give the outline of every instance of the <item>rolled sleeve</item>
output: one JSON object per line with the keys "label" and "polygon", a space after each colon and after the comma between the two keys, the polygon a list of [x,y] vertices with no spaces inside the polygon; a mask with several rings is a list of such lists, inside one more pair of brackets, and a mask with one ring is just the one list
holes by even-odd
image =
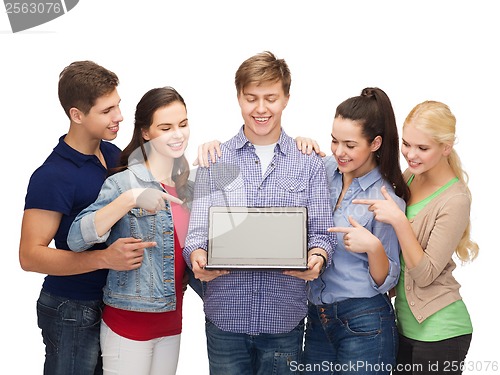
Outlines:
{"label": "rolled sleeve", "polygon": [[183,250],[183,256],[188,267],[192,268],[190,257],[191,253],[198,249],[202,249],[207,250],[208,246],[208,214],[211,200],[210,197],[210,191],[209,168],[199,167],[196,173],[194,192],[194,196],[187,235],[185,242],[185,246]]}
{"label": "rolled sleeve", "polygon": [[328,187],[328,182],[326,176],[325,166],[320,158],[316,157],[313,166],[311,176],[309,183],[310,188],[308,210],[309,229],[308,246],[309,249],[316,248],[320,248],[326,251],[328,255],[327,266],[331,264],[333,252],[336,244],[336,235],[327,231],[328,227],[334,227],[333,214],[330,204],[330,195]]}

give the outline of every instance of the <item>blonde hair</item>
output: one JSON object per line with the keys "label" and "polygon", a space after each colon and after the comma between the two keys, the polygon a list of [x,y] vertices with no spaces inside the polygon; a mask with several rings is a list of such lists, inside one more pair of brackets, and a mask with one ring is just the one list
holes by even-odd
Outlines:
{"label": "blonde hair", "polygon": [[[456,118],[446,104],[436,101],[424,101],[413,108],[406,118],[404,123],[403,128],[407,125],[412,124],[416,128],[424,132],[439,144],[446,144],[453,146],[456,140]],[[471,225],[470,220],[464,232],[455,252],[459,259],[463,262],[468,262],[473,260],[477,257],[479,250],[479,246],[470,237],[470,231]],[[461,161],[455,149],[453,147],[448,157],[448,162],[453,172],[465,186],[470,200],[472,199],[470,191],[468,187],[468,174],[463,170]]]}

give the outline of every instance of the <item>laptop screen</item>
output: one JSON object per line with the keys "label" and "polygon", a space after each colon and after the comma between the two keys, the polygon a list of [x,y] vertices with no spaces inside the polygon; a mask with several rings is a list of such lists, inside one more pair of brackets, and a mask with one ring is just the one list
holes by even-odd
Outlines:
{"label": "laptop screen", "polygon": [[260,269],[272,268],[281,269],[307,269],[307,208],[301,207],[210,207],[209,216],[209,240],[207,264],[206,268],[218,269],[225,268]]}

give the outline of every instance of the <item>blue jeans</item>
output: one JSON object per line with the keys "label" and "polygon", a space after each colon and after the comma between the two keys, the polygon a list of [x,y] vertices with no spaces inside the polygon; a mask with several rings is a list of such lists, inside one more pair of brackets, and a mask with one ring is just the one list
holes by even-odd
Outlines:
{"label": "blue jeans", "polygon": [[38,325],[42,332],[43,341],[45,345],[45,354],[44,375],[93,375],[102,374],[102,359],[100,353],[100,324],[102,313],[102,301],[78,301],[56,296],[49,294],[42,289],[37,304]]}
{"label": "blue jeans", "polygon": [[357,298],[326,305],[314,305],[310,303],[307,319],[304,351],[301,366],[302,374],[333,374],[337,375],[350,374],[390,374],[391,370],[395,366],[398,343],[398,336],[393,307],[387,295],[378,295],[371,298]]}
{"label": "blue jeans", "polygon": [[206,326],[207,346],[209,362],[210,374],[215,375],[246,375],[297,374],[296,367],[301,356],[304,331],[304,323],[300,324],[290,332],[281,334],[266,334],[252,335],[222,331],[207,319]]}

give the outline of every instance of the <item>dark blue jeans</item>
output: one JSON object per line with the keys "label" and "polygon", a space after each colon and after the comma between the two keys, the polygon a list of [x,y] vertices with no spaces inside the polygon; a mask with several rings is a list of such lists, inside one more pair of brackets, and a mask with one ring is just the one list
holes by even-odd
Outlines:
{"label": "dark blue jeans", "polygon": [[378,295],[371,298],[362,298],[350,299],[333,304],[321,305],[309,304],[309,308],[305,333],[305,344],[301,367],[302,374],[333,374],[337,375],[350,374],[389,374],[395,365],[398,342],[398,337],[393,306],[386,295]]}
{"label": "dark blue jeans", "polygon": [[281,334],[268,334],[250,335],[223,331],[207,320],[206,327],[207,345],[210,373],[212,375],[271,375],[294,374],[298,373],[295,369],[299,363],[302,348],[304,329],[304,323],[300,324],[290,332]]}
{"label": "dark blue jeans", "polygon": [[42,288],[37,304],[38,325],[42,332],[43,341],[45,345],[45,354],[44,375],[95,375],[102,374],[102,359],[100,353],[100,323],[102,315],[102,301],[77,301],[48,294]]}

